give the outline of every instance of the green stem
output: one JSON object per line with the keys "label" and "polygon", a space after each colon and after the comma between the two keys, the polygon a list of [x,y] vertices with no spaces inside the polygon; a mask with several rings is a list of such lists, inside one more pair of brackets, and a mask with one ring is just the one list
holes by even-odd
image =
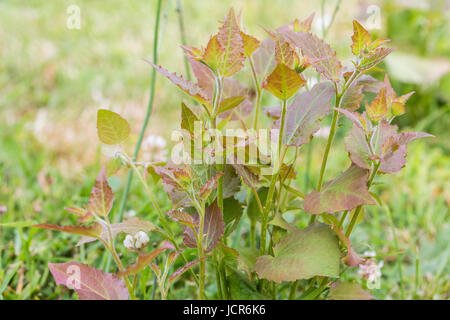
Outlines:
{"label": "green stem", "polygon": [[202,205],[202,211],[198,213],[200,214],[199,230],[197,235],[197,239],[198,255],[200,259],[202,259],[200,262],[199,283],[198,299],[203,300],[204,295],[205,279],[206,267],[206,263],[205,259],[203,259],[204,255],[203,242],[204,217],[205,216],[204,205]]}
{"label": "green stem", "polygon": [[[186,44],[186,37],[184,25],[184,21],[182,12],[181,1],[177,0],[177,5],[176,10],[178,14],[179,29],[180,31],[181,43],[184,47]],[[186,73],[187,79],[190,80],[191,78],[191,74],[188,60],[186,55],[183,54]]]}
{"label": "green stem", "polygon": [[253,61],[251,57],[247,57],[251,68],[252,76],[256,92],[256,104],[254,117],[253,122],[253,129],[256,130],[258,129],[258,124],[260,108],[261,105],[262,93],[261,87],[258,81]]}
{"label": "green stem", "polygon": [[282,139],[284,130],[286,111],[286,100],[283,100],[282,108],[280,129],[279,133],[278,146],[278,163],[275,163],[276,171],[272,176],[266,201],[264,211],[262,218],[261,229],[260,250],[261,254],[265,254],[266,244],[266,236],[267,232],[268,216],[271,209],[277,181],[281,165],[287,150],[286,145],[284,148],[283,155],[281,155]]}

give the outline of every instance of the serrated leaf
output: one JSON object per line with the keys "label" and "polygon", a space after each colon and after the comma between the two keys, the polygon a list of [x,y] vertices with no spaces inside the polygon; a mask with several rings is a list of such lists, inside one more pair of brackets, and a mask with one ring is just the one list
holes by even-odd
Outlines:
{"label": "serrated leaf", "polygon": [[389,48],[377,48],[365,57],[361,62],[357,68],[361,71],[365,71],[370,69],[375,66],[379,63],[395,49]]}
{"label": "serrated leaf", "polygon": [[99,109],[97,112],[97,133],[99,138],[103,143],[111,145],[115,145],[120,143],[125,140],[128,136],[130,132],[130,128],[128,122],[118,114],[109,110],[103,109]]}
{"label": "serrated leaf", "polygon": [[[287,109],[286,116],[285,130],[283,133],[283,143],[290,146],[300,146],[310,142],[314,133],[320,128],[319,121],[331,112],[331,101],[335,94],[335,90],[331,82],[324,82],[315,85],[311,90],[299,94]],[[277,121],[275,127],[280,128],[280,121]]]}
{"label": "serrated leaf", "polygon": [[376,204],[369,193],[366,183],[367,183],[368,170],[363,169],[353,164],[349,169],[342,173],[336,178],[326,183],[321,192],[315,190],[306,195],[303,203],[305,212],[310,214],[333,213],[346,210],[351,210],[360,205],[369,205]]}
{"label": "serrated leaf", "polygon": [[293,281],[301,279],[308,279],[316,276],[339,277],[339,268],[340,252],[338,243],[338,239],[334,233],[326,224],[316,223],[305,229],[300,229],[284,237],[273,247],[274,256],[266,255],[258,257],[255,264],[255,270],[260,278],[266,279],[278,283],[285,281]]}
{"label": "serrated leaf", "polygon": [[265,81],[263,88],[265,89],[281,100],[287,100],[299,90],[306,82],[306,80],[294,70],[281,63],[278,63],[274,70],[268,77]]}
{"label": "serrated leaf", "polygon": [[[210,206],[206,208],[205,213],[203,231],[202,240],[203,238],[203,247],[205,250],[205,252],[209,252],[215,248],[218,242],[224,233],[225,227],[221,211],[215,200]],[[188,227],[185,231],[183,235],[183,243],[188,247],[193,248],[197,248],[197,240],[193,229]],[[199,219],[198,213],[194,221],[198,224]],[[196,232],[199,233],[200,232],[199,227],[195,227]]]}
{"label": "serrated leaf", "polygon": [[372,43],[370,34],[368,32],[358,21],[354,20],[353,21],[353,25],[352,46],[351,44],[352,53],[357,56],[358,55],[363,51],[368,48],[371,44]]}
{"label": "serrated leaf", "polygon": [[236,172],[244,181],[250,188],[255,189],[259,183],[259,177],[254,173],[246,166],[242,164],[232,164],[233,168],[237,171]]}
{"label": "serrated leaf", "polygon": [[294,69],[299,62],[299,58],[297,53],[294,47],[287,41],[285,41],[284,37],[275,31],[265,30],[275,42],[275,60],[278,64],[282,64],[292,69]]}
{"label": "serrated leaf", "polygon": [[89,201],[87,205],[87,209],[91,212],[103,217],[106,217],[109,213],[112,207],[114,196],[113,192],[111,188],[108,183],[106,175],[106,170],[103,166],[97,177],[94,185],[91,191]]}
{"label": "serrated leaf", "polygon": [[223,172],[217,172],[215,176],[207,180],[200,188],[199,194],[202,199],[207,199],[213,190],[217,188],[218,180],[223,176]]}
{"label": "serrated leaf", "polygon": [[137,274],[141,271],[148,265],[160,254],[164,251],[169,249],[173,249],[173,247],[170,243],[166,242],[161,246],[162,247],[157,248],[146,254],[140,255],[138,256],[136,264],[131,265],[126,268],[125,270],[117,272],[119,276],[135,275]]}
{"label": "serrated leaf", "polygon": [[129,293],[123,280],[118,278],[115,274],[107,273],[106,274],[99,270],[88,266],[88,265],[76,262],[70,262],[66,263],[49,263],[48,266],[54,278],[57,285],[62,285],[75,290],[81,300],[128,300],[129,296]]}
{"label": "serrated leaf", "polygon": [[245,59],[244,49],[244,45],[239,26],[237,23],[233,8],[231,8],[222,26],[221,26],[217,35],[217,40],[224,50],[222,61],[220,67],[220,73],[225,77],[229,77],[236,73],[243,67]]}
{"label": "serrated leaf", "polygon": [[209,68],[215,72],[217,72],[220,67],[225,51],[223,47],[221,45],[218,40],[218,36],[214,35],[209,40],[202,57],[202,60]]}
{"label": "serrated leaf", "polygon": [[171,73],[162,67],[149,62],[155,69],[167,78],[174,84],[180,88],[183,91],[196,100],[201,104],[208,104],[208,97],[198,85],[190,81],[185,79],[181,76],[180,76],[175,73]]}
{"label": "serrated leaf", "polygon": [[181,108],[181,128],[188,131],[191,135],[192,137],[194,134],[195,122],[200,120],[198,116],[185,104],[182,101]]}
{"label": "serrated leaf", "polygon": [[274,69],[276,65],[275,60],[275,42],[269,37],[262,41],[258,49],[253,53],[252,57],[256,73],[264,77],[265,76]]}
{"label": "serrated leaf", "polygon": [[243,40],[244,52],[247,57],[251,56],[258,48],[260,44],[260,41],[254,37],[243,32],[241,32],[241,35]]}
{"label": "serrated leaf", "polygon": [[213,73],[209,67],[204,63],[199,61],[192,58],[188,58],[189,63],[194,74],[197,80],[197,85],[201,88],[205,95],[208,100],[211,101],[214,94],[214,89],[215,77]]}
{"label": "serrated leaf", "polygon": [[336,52],[326,43],[313,34],[299,32],[287,31],[282,33],[286,38],[289,41],[301,49],[303,54],[313,58],[318,62],[314,64],[314,68],[327,79],[336,82],[336,83],[340,81],[342,66],[341,62],[336,57]]}
{"label": "serrated leaf", "polygon": [[386,94],[386,87],[382,87],[375,98],[372,101],[370,105],[366,105],[366,111],[368,116],[371,120],[376,122],[384,118],[388,115],[388,108]]}
{"label": "serrated leaf", "polygon": [[235,194],[240,190],[241,182],[239,176],[236,172],[232,165],[228,164],[225,164],[224,168],[223,189],[223,198],[225,199],[231,197]]}
{"label": "serrated leaf", "polygon": [[366,291],[362,289],[360,285],[356,283],[344,282],[335,282],[330,289],[330,298],[333,300],[371,300],[375,298],[372,295]]}

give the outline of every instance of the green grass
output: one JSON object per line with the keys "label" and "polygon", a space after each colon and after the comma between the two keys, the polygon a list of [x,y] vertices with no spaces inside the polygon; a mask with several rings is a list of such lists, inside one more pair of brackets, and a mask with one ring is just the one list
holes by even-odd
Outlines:
{"label": "green grass", "polygon": [[[95,113],[97,106],[111,107],[130,120],[134,131],[125,148],[132,151],[147,104],[150,68],[142,59],[151,57],[154,11],[154,2],[150,1],[93,1],[77,1],[81,8],[82,30],[67,30],[65,9],[72,1],[12,1],[0,1],[0,144],[0,204],[9,208],[0,217],[0,260],[0,299],[68,299],[76,297],[70,291],[56,286],[47,268],[49,262],[82,261],[103,269],[102,252],[98,243],[75,247],[78,238],[67,234],[26,228],[27,223],[40,222],[67,224],[76,222],[75,217],[62,209],[66,206],[86,204],[97,171],[106,157],[95,135]],[[438,100],[439,88],[421,89],[417,100],[407,107],[417,110],[431,99],[432,111],[426,117],[399,123],[404,127],[429,131],[438,128],[437,138],[412,143],[409,149],[408,164],[400,173],[377,178],[375,189],[384,205],[367,207],[351,238],[358,253],[373,249],[384,263],[381,287],[371,292],[379,299],[449,299],[449,245],[450,161],[445,121],[449,118],[448,106],[441,109],[442,100]],[[218,1],[206,9],[200,1],[183,1],[188,44],[203,45],[230,5],[242,10],[245,24],[250,26],[249,31],[262,38],[264,34],[258,26],[276,27],[299,16],[304,19],[311,11],[319,12],[319,2],[314,6],[295,1],[253,1]],[[184,98],[179,91],[160,78],[157,83],[154,110],[147,133],[159,134],[168,138],[172,129],[179,125],[179,102]],[[160,44],[160,63],[171,70],[185,73],[175,12],[175,0],[162,9],[168,16],[161,21],[165,37]],[[355,14],[354,1],[345,1],[336,21],[339,30],[330,32],[328,39],[343,59],[349,56],[351,19]],[[135,178],[126,209],[134,209],[141,218],[155,220],[156,214]],[[342,139],[344,127],[333,145],[324,181],[337,175],[348,162]],[[312,155],[308,191],[315,185],[325,142],[318,139],[312,145]],[[169,298],[195,298],[194,287],[182,283],[169,293]],[[153,275],[148,271],[142,275],[138,296],[150,298]],[[304,190],[307,148],[303,148],[299,158],[297,185]],[[127,172],[122,172],[112,183],[117,198],[112,214],[116,213]],[[160,186],[154,186],[158,201],[166,210],[170,205]],[[287,216],[299,220],[300,225],[309,219],[304,214],[294,213]],[[361,281],[355,270],[344,276]],[[214,297],[215,285],[211,280],[207,289]],[[275,102],[265,95],[263,105],[270,105]],[[395,89],[410,88],[407,84],[399,84]],[[247,221],[240,230],[248,234]],[[26,222],[21,226],[13,223]],[[151,240],[159,241],[157,235]]]}

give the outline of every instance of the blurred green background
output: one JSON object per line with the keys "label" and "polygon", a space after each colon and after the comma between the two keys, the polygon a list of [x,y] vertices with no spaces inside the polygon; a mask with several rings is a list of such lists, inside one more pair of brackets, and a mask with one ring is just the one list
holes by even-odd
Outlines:
{"label": "blurred green background", "polygon": [[[132,135],[126,147],[132,150],[142,123],[149,95],[150,67],[142,59],[152,59],[153,28],[156,0],[123,1],[77,0],[66,1],[2,0],[0,4],[0,224],[0,299],[46,299],[71,298],[71,292],[55,286],[46,266],[48,262],[85,261],[98,267],[103,265],[98,245],[75,247],[76,237],[65,234],[17,227],[17,221],[73,224],[77,219],[63,210],[64,206],[81,205],[86,202],[97,171],[109,150],[102,150],[96,136],[96,108],[106,107],[122,114],[132,124]],[[371,35],[392,38],[391,45],[397,49],[380,67],[389,73],[395,91],[400,94],[417,91],[407,103],[407,113],[395,122],[403,129],[424,131],[434,134],[436,138],[415,142],[410,145],[407,166],[398,174],[381,177],[376,187],[384,206],[367,208],[351,239],[359,252],[375,250],[378,260],[383,260],[381,287],[371,292],[379,299],[449,299],[450,225],[449,221],[450,173],[449,109],[450,105],[450,1],[438,0],[342,1],[250,0],[213,0],[209,1],[181,0],[187,45],[204,46],[231,6],[242,11],[242,20],[249,33],[263,39],[266,35],[261,27],[274,28],[298,18],[303,19],[315,12],[314,33],[321,35],[321,26],[330,22],[337,3],[341,3],[326,39],[336,51],[341,60],[349,60],[353,18],[372,26]],[[169,141],[171,131],[179,126],[179,102],[186,98],[163,78],[157,77],[155,103],[147,134],[161,135]],[[177,0],[163,0],[159,63],[171,71],[185,73],[177,11]],[[305,180],[306,150],[301,150],[298,186],[309,191],[315,183],[325,142],[318,137],[312,147],[311,176]],[[346,129],[342,129],[332,149],[325,179],[333,178],[348,162],[342,139]],[[127,209],[148,220],[156,215],[137,182],[132,188]],[[80,7],[81,29],[69,29],[66,24],[70,4]],[[122,173],[111,182],[118,198],[122,190],[125,177]],[[194,298],[195,294],[187,289],[179,289],[168,298]],[[169,203],[159,186],[154,186],[159,199],[168,209]],[[266,93],[262,105],[274,103]],[[373,76],[382,80],[384,72],[374,72]],[[346,276],[358,279],[356,271]]]}

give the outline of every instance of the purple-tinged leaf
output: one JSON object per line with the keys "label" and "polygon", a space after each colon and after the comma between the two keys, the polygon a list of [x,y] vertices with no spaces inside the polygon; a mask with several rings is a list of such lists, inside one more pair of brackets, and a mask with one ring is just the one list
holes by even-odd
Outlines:
{"label": "purple-tinged leaf", "polygon": [[372,300],[375,298],[371,294],[366,291],[362,289],[360,285],[356,283],[344,282],[339,282],[334,283],[331,287],[330,292],[330,298],[333,300]]}
{"label": "purple-tinged leaf", "polygon": [[217,41],[222,47],[224,51],[222,62],[220,66],[220,73],[225,77],[230,77],[241,69],[244,65],[245,57],[244,44],[240,29],[237,23],[233,8],[231,8],[222,26],[221,26],[217,35]]}
{"label": "purple-tinged leaf", "polygon": [[76,262],[69,262],[67,263],[49,263],[48,266],[54,278],[57,285],[62,285],[75,290],[81,300],[128,300],[129,296],[129,293],[123,280],[118,278],[115,274],[105,273],[97,269],[89,267],[88,265]]}
{"label": "purple-tinged leaf", "polygon": [[246,166],[242,164],[232,164],[233,168],[235,169],[237,174],[244,180],[245,184],[251,188],[256,189],[260,181],[259,182],[259,177],[254,173]]}
{"label": "purple-tinged leaf", "polygon": [[181,76],[180,76],[175,73],[171,73],[162,67],[149,62],[154,68],[182,90],[201,104],[208,104],[208,97],[206,93],[196,84],[190,81],[185,79]]}
{"label": "purple-tinged leaf", "polygon": [[[310,142],[314,133],[320,129],[319,121],[323,119],[331,110],[331,102],[335,92],[334,88],[331,82],[324,82],[315,85],[311,90],[299,94],[287,109],[286,114],[286,119],[285,130],[283,134],[283,143],[290,146],[300,146]],[[275,128],[280,128],[280,121],[276,121]]]}
{"label": "purple-tinged leaf", "polygon": [[207,258],[207,256],[204,256],[206,257],[196,259],[190,262],[183,266],[178,269],[173,273],[171,275],[168,279],[169,282],[173,282],[178,278],[184,273],[190,269],[198,263],[203,260]]}
{"label": "purple-tinged leaf", "polygon": [[376,204],[369,192],[366,184],[367,182],[368,170],[363,169],[353,164],[349,169],[342,173],[336,178],[326,183],[321,192],[315,190],[305,196],[303,203],[305,212],[310,214],[333,213],[346,210],[351,210],[360,205],[371,205]]}
{"label": "purple-tinged leaf", "polygon": [[171,219],[175,221],[190,227],[198,226],[198,224],[190,214],[185,211],[181,209],[176,209],[174,210],[170,210],[167,214]]}
{"label": "purple-tinged leaf", "polygon": [[213,73],[210,68],[203,63],[195,59],[189,58],[189,62],[195,76],[197,80],[198,85],[204,93],[207,100],[211,101],[214,93],[214,88],[215,78]]}
{"label": "purple-tinged leaf", "polygon": [[[204,223],[202,235],[203,242],[202,242],[205,252],[209,252],[215,248],[218,242],[223,235],[224,234],[225,226],[223,219],[221,210],[217,204],[217,201],[214,201],[205,211]],[[188,227],[185,231],[183,237],[183,243],[188,247],[197,248],[197,244],[196,233],[200,233],[199,226],[194,228],[195,229],[195,234],[193,229]],[[194,221],[198,223],[199,220],[198,213]]]}
{"label": "purple-tinged leaf", "polygon": [[32,225],[31,227],[39,228],[44,229],[60,231],[68,233],[86,236],[90,237],[97,238],[99,237],[102,231],[102,227],[101,225],[96,223],[90,226],[61,226],[50,224],[42,224]]}
{"label": "purple-tinged leaf", "polygon": [[352,111],[358,110],[362,101],[364,97],[363,93],[363,86],[358,84],[359,83],[354,83],[349,87],[347,89],[341,99],[341,105],[342,109],[346,109]]}
{"label": "purple-tinged leaf", "polygon": [[217,188],[218,180],[223,176],[223,172],[217,172],[215,176],[209,179],[201,186],[199,194],[202,199],[207,199],[213,190]]}
{"label": "purple-tinged leaf", "polygon": [[94,185],[91,191],[89,201],[87,205],[87,210],[99,216],[106,217],[109,213],[112,207],[114,196],[113,192],[111,188],[108,183],[106,175],[106,170],[103,166],[97,177]]}
{"label": "purple-tinged leaf", "polygon": [[138,274],[141,271],[148,265],[160,254],[164,251],[169,249],[173,249],[174,248],[169,242],[165,242],[161,247],[157,248],[146,254],[143,254],[138,256],[136,264],[131,265],[126,268],[127,269],[119,272],[118,273],[119,276],[125,276],[133,274],[134,275]]}
{"label": "purple-tinged leaf", "polygon": [[258,257],[255,264],[255,270],[260,278],[265,279],[279,283],[283,281],[293,281],[301,279],[308,279],[316,276],[339,277],[339,267],[340,253],[337,236],[326,224],[316,223],[307,228],[297,230],[281,239],[273,248],[274,256],[266,255]]}
{"label": "purple-tinged leaf", "polygon": [[268,74],[274,69],[276,65],[275,58],[275,41],[269,37],[262,41],[258,49],[253,53],[252,57],[256,73],[264,77]]}
{"label": "purple-tinged leaf", "polygon": [[[218,117],[225,119],[229,117],[232,112],[230,120],[238,120],[241,118],[234,113],[236,113],[242,117],[248,116],[252,112],[253,105],[249,98],[248,92],[248,88],[239,81],[239,80],[231,78],[225,78],[223,85],[222,100],[219,108],[219,113]],[[231,108],[234,110],[220,110],[221,109],[225,108],[225,104],[241,99],[241,96],[245,98],[237,105]]]}
{"label": "purple-tinged leaf", "polygon": [[347,250],[347,254],[343,259],[344,263],[349,266],[353,267],[357,267],[358,266],[365,261],[365,260],[359,257],[357,253],[353,250],[350,240],[344,233],[343,230],[334,225],[330,225],[331,228],[336,234],[343,244],[344,246]]}
{"label": "purple-tinged leaf", "polygon": [[276,120],[280,118],[281,116],[281,106],[267,106],[269,107],[265,107],[263,111],[269,117]]}
{"label": "purple-tinged leaf", "polygon": [[336,57],[336,52],[326,43],[313,34],[299,32],[287,31],[282,33],[286,39],[301,49],[303,54],[318,60],[318,62],[314,64],[314,68],[327,79],[336,82],[336,83],[340,81],[342,66],[341,62]]}

